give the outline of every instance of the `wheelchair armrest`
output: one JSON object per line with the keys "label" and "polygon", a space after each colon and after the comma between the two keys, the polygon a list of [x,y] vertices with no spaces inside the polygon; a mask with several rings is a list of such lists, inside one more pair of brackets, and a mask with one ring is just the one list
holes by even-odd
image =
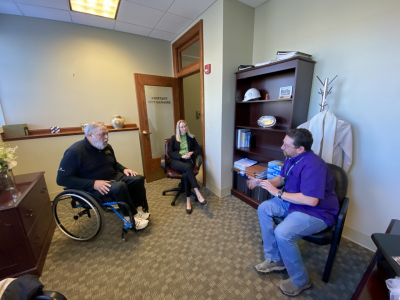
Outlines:
{"label": "wheelchair armrest", "polygon": [[166,157],[167,156],[163,155],[161,157],[161,166],[163,169],[166,174]]}

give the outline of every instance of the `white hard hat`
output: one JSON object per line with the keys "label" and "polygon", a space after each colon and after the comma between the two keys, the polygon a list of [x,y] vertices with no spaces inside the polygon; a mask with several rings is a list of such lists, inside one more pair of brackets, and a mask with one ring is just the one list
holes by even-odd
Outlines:
{"label": "white hard hat", "polygon": [[247,101],[255,99],[257,99],[261,98],[260,92],[258,90],[254,88],[250,88],[250,89],[246,91],[244,98],[243,102],[244,101]]}

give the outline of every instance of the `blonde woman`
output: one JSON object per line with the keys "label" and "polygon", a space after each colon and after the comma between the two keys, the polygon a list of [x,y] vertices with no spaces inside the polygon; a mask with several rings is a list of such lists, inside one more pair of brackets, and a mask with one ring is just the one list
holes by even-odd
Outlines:
{"label": "blonde woman", "polygon": [[176,127],[176,134],[171,137],[168,151],[170,158],[169,162],[172,168],[177,171],[182,173],[183,177],[183,183],[184,183],[187,200],[187,205],[186,212],[191,215],[192,209],[190,200],[191,192],[191,188],[193,188],[201,205],[205,205],[207,202],[200,193],[196,179],[193,171],[193,167],[195,164],[197,155],[201,154],[201,149],[196,140],[193,134],[190,133],[187,122],[183,120],[178,120]]}

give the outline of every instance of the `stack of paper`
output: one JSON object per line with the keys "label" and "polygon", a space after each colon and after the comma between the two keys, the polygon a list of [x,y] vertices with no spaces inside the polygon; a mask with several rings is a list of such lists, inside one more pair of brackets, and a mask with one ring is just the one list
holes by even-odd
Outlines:
{"label": "stack of paper", "polygon": [[235,162],[234,163],[234,168],[236,168],[243,171],[247,168],[255,164],[257,164],[257,161],[255,161],[245,158],[242,159]]}
{"label": "stack of paper", "polygon": [[296,51],[278,51],[277,54],[277,60],[282,60],[291,58],[296,56],[296,57],[300,56],[301,57],[305,57],[310,58],[313,56],[302,52]]}

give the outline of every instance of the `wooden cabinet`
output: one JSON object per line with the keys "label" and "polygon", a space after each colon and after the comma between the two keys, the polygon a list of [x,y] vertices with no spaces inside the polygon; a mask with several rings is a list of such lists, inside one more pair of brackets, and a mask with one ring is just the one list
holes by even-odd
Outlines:
{"label": "wooden cabinet", "polygon": [[1,191],[0,196],[0,279],[10,277],[17,277],[28,273],[40,276],[55,228],[55,223],[52,216],[51,204],[45,181],[43,172],[15,176],[16,186],[16,190],[12,191]]}
{"label": "wooden cabinet", "polygon": [[[235,129],[234,162],[245,157],[263,163],[267,163],[272,160],[278,159],[283,161],[285,159],[281,149],[283,139],[287,131],[298,126],[307,120],[313,73],[315,61],[310,59],[297,57],[254,68],[236,72],[235,117]],[[252,191],[248,191],[244,186],[244,178],[233,172],[233,183],[232,194],[256,208],[260,205],[260,200],[256,200]],[[255,140],[255,146],[247,148],[237,148],[237,129],[249,129]],[[257,125],[257,120],[263,116],[272,116],[276,118],[276,124],[270,128],[263,128]],[[261,92],[261,100],[254,100],[243,102],[246,91],[253,87]],[[292,86],[292,97],[288,99],[279,99],[280,87]],[[269,94],[269,99],[264,101],[266,94]]]}

